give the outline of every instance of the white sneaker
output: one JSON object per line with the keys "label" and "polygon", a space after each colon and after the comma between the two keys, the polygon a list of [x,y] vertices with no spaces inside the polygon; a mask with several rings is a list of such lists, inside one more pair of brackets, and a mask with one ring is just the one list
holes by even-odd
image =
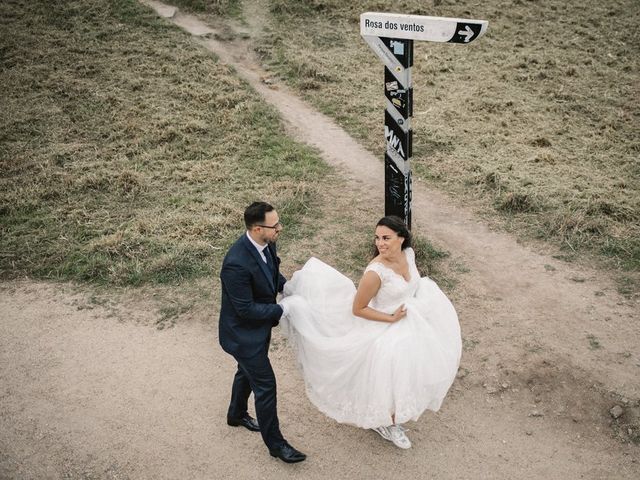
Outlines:
{"label": "white sneaker", "polygon": [[380,426],[382,427],[373,428],[371,429],[381,435],[385,440],[391,441],[391,435],[389,431],[389,427],[388,427]]}
{"label": "white sneaker", "polygon": [[402,449],[408,449],[412,446],[410,441],[406,435],[404,427],[400,425],[393,425],[387,428],[390,434],[390,440],[398,447]]}

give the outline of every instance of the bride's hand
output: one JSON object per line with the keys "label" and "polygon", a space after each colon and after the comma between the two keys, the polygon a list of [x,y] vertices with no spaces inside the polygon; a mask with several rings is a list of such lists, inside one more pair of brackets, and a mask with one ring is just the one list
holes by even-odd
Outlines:
{"label": "bride's hand", "polygon": [[391,323],[394,323],[398,321],[406,316],[406,308],[404,304],[403,304],[396,309],[392,315],[392,318]]}

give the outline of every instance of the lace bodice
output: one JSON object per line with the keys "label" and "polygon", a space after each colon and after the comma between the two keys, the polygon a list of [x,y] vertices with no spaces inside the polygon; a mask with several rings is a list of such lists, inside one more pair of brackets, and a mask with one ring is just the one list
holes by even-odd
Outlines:
{"label": "lace bodice", "polygon": [[406,248],[404,251],[409,267],[410,280],[408,282],[400,275],[395,272],[390,268],[379,262],[373,262],[366,267],[365,272],[370,271],[374,271],[381,278],[381,286],[377,293],[369,303],[370,307],[385,313],[393,313],[397,307],[406,302],[406,300],[414,295],[418,286],[420,278],[415,262],[415,253],[412,248]]}

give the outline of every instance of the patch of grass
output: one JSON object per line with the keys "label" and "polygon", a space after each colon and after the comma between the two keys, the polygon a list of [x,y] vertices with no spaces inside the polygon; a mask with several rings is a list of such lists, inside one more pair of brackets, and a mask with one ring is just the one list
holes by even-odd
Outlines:
{"label": "patch of grass", "polygon": [[618,277],[616,283],[618,292],[626,297],[632,297],[636,292],[640,290],[640,281],[636,277],[627,275],[622,275]]}
{"label": "patch of grass", "polygon": [[589,348],[592,350],[596,350],[602,348],[602,346],[598,338],[593,335],[591,334],[586,337],[589,341]]}
{"label": "patch of grass", "polygon": [[442,261],[449,257],[449,253],[438,248],[432,244],[429,240],[414,234],[412,240],[413,248],[416,254],[416,263],[419,271],[422,276],[428,276],[438,283],[446,283],[449,287],[453,286],[449,277],[445,275],[442,269],[440,268]]}
{"label": "patch of grass", "polygon": [[474,349],[480,342],[479,340],[472,338],[463,337],[463,350],[466,351],[470,351]]}
{"label": "patch of grass", "polygon": [[218,15],[222,15],[237,14],[240,10],[239,0],[170,0],[169,4],[178,7],[182,10],[198,13],[206,13]]}
{"label": "patch of grass", "polygon": [[194,303],[179,303],[173,302],[159,308],[159,317],[156,321],[156,328],[160,330],[173,327],[178,317],[183,314],[188,312],[194,307]]}
{"label": "patch of grass", "polygon": [[451,262],[451,264],[453,271],[457,273],[462,274],[471,273],[471,269],[462,261],[460,260],[456,260]]}
{"label": "patch of grass", "polygon": [[[491,214],[508,229],[523,237],[539,238],[559,247],[573,258],[597,256],[607,266],[626,271],[640,272],[640,251],[636,245],[640,234],[640,143],[640,103],[635,95],[640,58],[632,53],[640,48],[640,37],[630,37],[619,25],[640,21],[640,10],[634,0],[619,0],[612,3],[565,1],[503,3],[496,0],[424,3],[418,0],[392,0],[388,2],[317,0],[307,2],[272,0],[270,26],[256,48],[267,66],[310,102],[332,117],[372,152],[383,154],[385,141],[381,132],[384,101],[381,87],[383,67],[359,35],[359,16],[361,12],[376,10],[438,16],[484,18],[490,21],[487,35],[469,47],[416,42],[413,74],[414,90],[414,175]],[[526,28],[527,40],[521,39]]]}
{"label": "patch of grass", "polygon": [[497,210],[501,211],[514,213],[523,212],[532,212],[538,210],[537,203],[534,197],[528,193],[514,192],[509,192],[496,200],[495,206]]}
{"label": "patch of grass", "polygon": [[3,86],[3,108],[0,124],[0,276],[8,278],[27,274],[38,278],[76,280],[106,285],[174,284],[210,275],[218,269],[226,248],[243,231],[242,214],[244,207],[257,198],[274,203],[287,225],[289,242],[304,233],[297,226],[316,204],[321,182],[329,170],[313,151],[285,137],[279,116],[225,66],[193,43],[189,36],[158,19],[155,14],[134,0],[103,1],[3,2],[0,6],[0,57]]}

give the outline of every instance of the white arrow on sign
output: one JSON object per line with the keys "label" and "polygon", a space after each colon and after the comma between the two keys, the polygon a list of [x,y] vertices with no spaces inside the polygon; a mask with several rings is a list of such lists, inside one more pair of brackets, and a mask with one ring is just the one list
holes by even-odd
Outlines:
{"label": "white arrow on sign", "polygon": [[470,25],[466,25],[464,30],[462,30],[458,31],[458,35],[465,36],[464,42],[467,43],[470,41],[474,34],[473,30],[468,26]]}

